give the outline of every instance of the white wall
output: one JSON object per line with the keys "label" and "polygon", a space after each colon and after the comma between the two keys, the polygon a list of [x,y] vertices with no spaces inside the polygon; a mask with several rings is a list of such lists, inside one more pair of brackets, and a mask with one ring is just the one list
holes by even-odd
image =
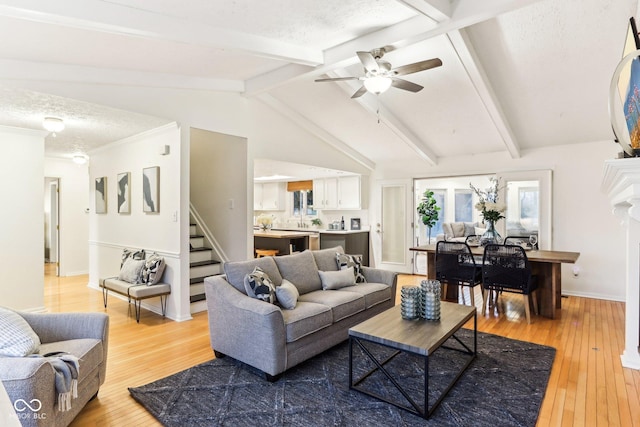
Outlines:
{"label": "white wall", "polygon": [[252,236],[247,225],[247,214],[252,210],[253,204],[248,202],[247,165],[247,139],[198,129],[191,129],[190,148],[190,199],[196,210],[203,219],[229,260],[243,260],[252,257],[253,247]]}
{"label": "white wall", "polygon": [[[619,150],[618,145],[609,140],[523,151],[521,159],[511,159],[505,154],[474,156],[441,159],[436,167],[428,167],[420,161],[380,165],[375,174],[375,179],[416,178],[494,173],[510,171],[551,169],[553,173],[553,237],[553,250],[581,252],[577,264],[580,270],[578,277],[572,275],[572,264],[562,265],[563,294],[624,301],[625,297],[623,248],[624,244],[624,232],[617,219],[613,216],[607,196],[601,191],[602,172],[605,159],[615,158]],[[375,215],[375,209],[370,212]]]}
{"label": "white wall", "polygon": [[[90,287],[98,289],[99,278],[118,276],[120,265],[120,255],[123,248],[142,248],[149,252],[156,252],[165,258],[167,266],[162,281],[172,285],[172,292],[168,299],[167,316],[178,321],[190,318],[189,295],[189,282],[181,279],[181,258],[183,251],[181,245],[181,194],[181,141],[180,130],[176,124],[171,124],[106,146],[90,153],[90,195],[89,275]],[[143,168],[160,167],[159,213],[143,213],[142,177]],[[117,173],[131,172],[131,214],[121,214],[117,212]],[[107,177],[107,214],[95,213],[95,181],[96,177]],[[161,313],[159,297],[143,301],[143,306],[156,312]],[[170,154],[165,156],[158,154],[162,145],[170,145]]]}
{"label": "white wall", "polygon": [[58,256],[60,264],[59,276],[71,276],[89,273],[88,241],[89,237],[89,213],[85,210],[90,207],[89,198],[89,174],[88,165],[77,165],[70,159],[64,159],[45,157],[44,162],[44,176],[59,178],[59,214],[60,236],[60,252]]}
{"label": "white wall", "polygon": [[0,304],[14,309],[34,311],[44,310],[44,214],[43,209],[44,191],[43,187],[44,179],[44,142],[45,132],[27,130],[0,126],[0,145],[2,152],[0,159],[0,199],[4,205],[0,212],[0,259],[2,263],[0,270]]}

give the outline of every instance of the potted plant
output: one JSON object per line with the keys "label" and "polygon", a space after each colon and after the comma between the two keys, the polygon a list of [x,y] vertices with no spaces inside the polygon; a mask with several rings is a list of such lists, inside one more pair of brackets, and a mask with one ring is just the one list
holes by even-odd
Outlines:
{"label": "potted plant", "polygon": [[321,219],[317,218],[315,218],[311,220],[311,224],[316,227],[318,227],[322,225],[322,223]]}
{"label": "potted plant", "polygon": [[431,244],[431,229],[435,225],[439,218],[439,213],[440,207],[436,206],[436,200],[434,197],[434,192],[430,190],[425,190],[421,201],[417,207],[417,211],[423,223],[428,229],[428,243]]}

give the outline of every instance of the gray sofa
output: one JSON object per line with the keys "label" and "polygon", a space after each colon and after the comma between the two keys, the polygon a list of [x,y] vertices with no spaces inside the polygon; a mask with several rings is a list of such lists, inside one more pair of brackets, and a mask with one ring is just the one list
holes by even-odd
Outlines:
{"label": "gray sofa", "polygon": [[[265,373],[268,380],[273,381],[286,370],[347,339],[349,328],[395,305],[397,273],[366,267],[361,267],[367,282],[335,290],[323,290],[319,271],[339,271],[335,253],[345,253],[341,247],[306,252],[276,257],[265,257],[247,261],[224,263],[225,275],[205,278],[205,288],[208,311],[211,346],[218,357],[227,355],[256,368]],[[257,266],[263,269],[278,287],[284,278],[294,284],[300,295],[294,309],[284,309],[279,306],[247,296],[244,285],[244,276],[252,271]]]}
{"label": "gray sofa", "polygon": [[62,351],[79,357],[79,372],[77,389],[78,397],[71,400],[71,409],[67,411],[59,411],[55,386],[55,371],[47,359],[34,357],[0,357],[0,378],[12,403],[21,400],[30,404],[34,411],[18,403],[21,426],[50,426],[63,427],[71,423],[88,401],[97,395],[99,387],[105,382],[108,342],[109,318],[105,313],[49,313],[45,314],[19,313],[27,322],[41,340],[39,355]]}

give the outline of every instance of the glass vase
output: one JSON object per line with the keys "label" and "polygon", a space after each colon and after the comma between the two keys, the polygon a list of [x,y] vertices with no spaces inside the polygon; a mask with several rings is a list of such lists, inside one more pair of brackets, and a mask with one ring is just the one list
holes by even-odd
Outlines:
{"label": "glass vase", "polygon": [[487,228],[484,234],[481,236],[480,241],[481,246],[485,246],[489,244],[502,244],[503,240],[502,238],[495,228],[495,222],[487,220]]}

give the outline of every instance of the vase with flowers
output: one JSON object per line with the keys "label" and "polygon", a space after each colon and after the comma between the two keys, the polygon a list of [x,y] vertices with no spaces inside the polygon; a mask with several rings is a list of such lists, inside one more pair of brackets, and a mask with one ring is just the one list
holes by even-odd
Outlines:
{"label": "vase with flowers", "polygon": [[490,178],[491,186],[485,190],[481,190],[474,186],[470,182],[470,187],[476,194],[479,200],[475,207],[481,214],[483,218],[483,223],[487,223],[486,231],[480,238],[480,243],[483,247],[488,244],[501,244],[503,240],[495,228],[495,223],[499,220],[505,218],[503,214],[506,209],[506,204],[498,202],[499,180],[494,177]]}
{"label": "vase with flowers", "polygon": [[271,215],[263,214],[262,214],[257,217],[256,221],[261,230],[265,231],[270,230],[273,224],[273,218]]}

